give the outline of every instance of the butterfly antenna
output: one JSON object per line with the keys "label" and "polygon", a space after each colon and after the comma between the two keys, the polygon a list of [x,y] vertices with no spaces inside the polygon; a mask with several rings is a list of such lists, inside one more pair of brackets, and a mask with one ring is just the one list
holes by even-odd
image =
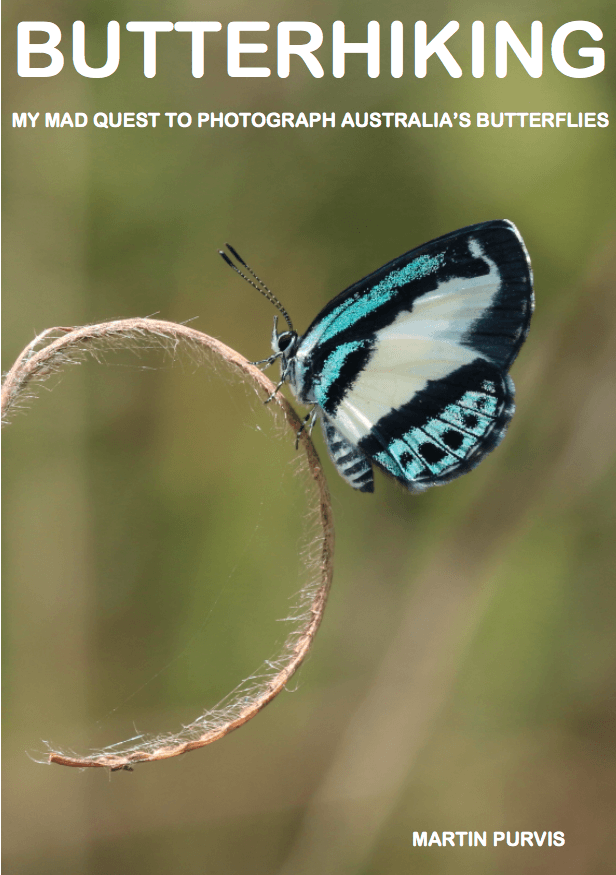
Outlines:
{"label": "butterfly antenna", "polygon": [[230,244],[227,243],[226,246],[232,254],[257,282],[257,284],[247,276],[235,265],[224,251],[219,250],[219,253],[225,262],[241,276],[246,281],[256,289],[265,297],[281,312],[287,323],[291,331],[294,331],[292,322],[287,312],[278,299],[265,284],[247,264]]}

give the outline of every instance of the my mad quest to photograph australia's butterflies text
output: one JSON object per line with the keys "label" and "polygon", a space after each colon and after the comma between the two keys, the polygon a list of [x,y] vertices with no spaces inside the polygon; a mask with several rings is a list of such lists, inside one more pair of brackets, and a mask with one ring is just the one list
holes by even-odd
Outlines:
{"label": "my mad quest to photograph australia's butterflies text", "polygon": [[286,381],[300,403],[312,406],[304,424],[320,420],[328,451],[339,473],[354,488],[364,492],[374,491],[373,464],[415,493],[449,481],[474,468],[502,440],[514,411],[514,384],[508,372],[527,335],[534,304],[530,259],[515,224],[499,219],[462,228],[405,253],[342,292],[325,306],[302,336],[296,332],[285,308],[230,246],[231,254],[247,269],[256,282],[247,278],[222,251],[223,259],[268,298],[284,316],[289,328],[279,333],[275,316],[271,357],[255,363],[266,367],[280,359],[280,386]]}

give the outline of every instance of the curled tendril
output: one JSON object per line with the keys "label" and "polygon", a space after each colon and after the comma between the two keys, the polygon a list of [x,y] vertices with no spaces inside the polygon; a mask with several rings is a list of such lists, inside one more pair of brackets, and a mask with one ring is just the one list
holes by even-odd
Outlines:
{"label": "curled tendril", "polygon": [[[266,661],[262,670],[244,681],[213,709],[207,711],[179,732],[150,738],[141,736],[86,756],[70,755],[54,750],[48,751],[47,762],[74,767],[95,767],[129,771],[138,763],[167,759],[208,745],[248,722],[280,693],[299,667],[307,654],[321,622],[333,574],[334,532],[329,494],[317,453],[305,429],[298,440],[306,461],[307,494],[311,512],[318,521],[318,531],[304,557],[311,573],[299,596],[292,618],[294,626],[277,657]],[[134,318],[75,328],[59,327],[43,331],[23,350],[3,381],[1,396],[2,421],[7,422],[10,414],[34,397],[36,386],[66,365],[79,362],[111,348],[133,348],[144,344],[175,353],[182,348],[204,362],[218,362],[233,370],[264,399],[272,394],[274,386],[264,374],[234,350],[202,332],[185,325],[149,318]],[[280,393],[276,393],[273,404],[267,405],[275,417],[279,413],[294,440],[301,424],[294,410]]]}

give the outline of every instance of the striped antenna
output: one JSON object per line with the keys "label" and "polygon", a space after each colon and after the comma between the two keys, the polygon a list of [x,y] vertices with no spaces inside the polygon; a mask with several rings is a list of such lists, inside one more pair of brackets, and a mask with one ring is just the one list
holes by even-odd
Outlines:
{"label": "striped antenna", "polygon": [[290,317],[285,309],[277,298],[265,284],[247,264],[230,244],[226,243],[225,245],[238,262],[244,267],[257,282],[256,283],[242,272],[231,260],[223,250],[218,251],[223,260],[237,273],[265,297],[281,312],[292,332],[294,329]]}

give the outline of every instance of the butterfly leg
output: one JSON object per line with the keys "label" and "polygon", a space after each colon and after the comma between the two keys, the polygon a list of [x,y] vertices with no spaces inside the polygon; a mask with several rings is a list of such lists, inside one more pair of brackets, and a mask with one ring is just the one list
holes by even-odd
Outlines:
{"label": "butterfly leg", "polygon": [[315,404],[304,419],[296,435],[295,449],[297,450],[299,445],[299,439],[302,432],[304,431],[309,420],[308,431],[309,435],[311,434],[318,414],[318,405]]}
{"label": "butterfly leg", "polygon": [[274,390],[268,398],[264,402],[264,404],[268,404],[269,402],[273,400],[277,393],[284,383],[287,377],[283,377],[276,386]]}
{"label": "butterfly leg", "polygon": [[249,364],[256,366],[264,365],[264,367],[259,370],[264,370],[268,367],[273,364],[280,355],[280,352],[265,359],[256,361],[250,361]]}

